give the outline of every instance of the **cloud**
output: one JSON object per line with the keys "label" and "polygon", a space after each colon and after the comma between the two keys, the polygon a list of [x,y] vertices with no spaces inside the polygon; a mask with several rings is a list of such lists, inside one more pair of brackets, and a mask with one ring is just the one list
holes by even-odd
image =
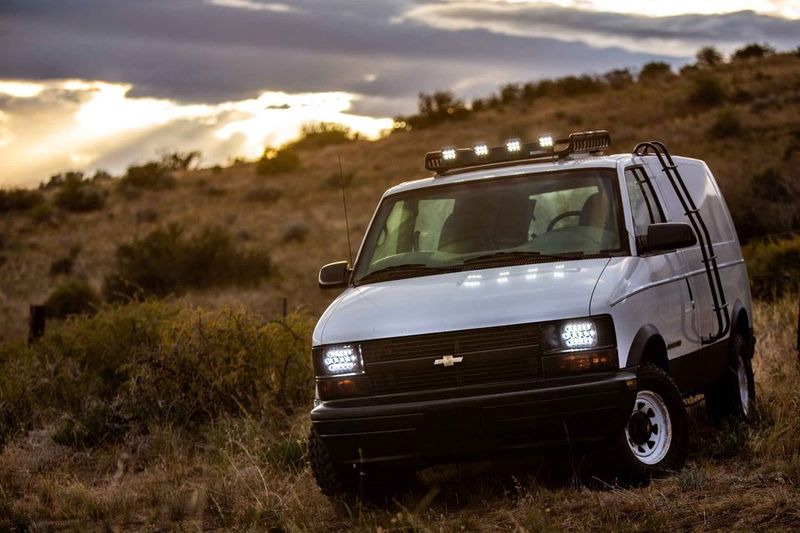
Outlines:
{"label": "cloud", "polygon": [[21,91],[6,81],[0,81],[0,156],[4,163],[0,170],[0,183],[5,185],[34,184],[57,172],[69,169],[92,169],[103,168],[119,173],[130,163],[150,159],[160,150],[202,150],[206,164],[223,163],[232,156],[258,157],[266,145],[280,145],[296,137],[304,124],[319,121],[341,122],[369,138],[392,126],[392,119],[361,116],[350,111],[358,96],[342,92],[305,93],[297,94],[266,91],[255,98],[211,104],[181,104],[172,100],[130,96],[131,86],[98,81],[72,80],[53,80],[39,83],[41,91]]}
{"label": "cloud", "polygon": [[225,7],[244,9],[254,11],[270,11],[280,13],[295,11],[293,7],[283,3],[265,2],[261,2],[250,0],[206,0],[210,4]]}
{"label": "cloud", "polygon": [[[522,2],[457,0],[449,2],[416,6],[394,21],[398,23],[412,21],[452,32],[481,29],[496,33],[519,37],[552,39],[565,42],[580,42],[595,48],[617,47],[632,52],[683,57],[691,56],[702,45],[713,44],[728,51],[746,42],[767,41],[784,48],[796,46],[797,37],[800,32],[800,21],[758,14],[752,11],[745,11],[715,15],[645,16],[587,9],[593,7],[611,7],[619,2],[612,0],[577,2],[565,1],[560,3],[581,5],[582,10],[546,2]],[[793,14],[794,9],[790,6],[784,10]],[[712,2],[712,7],[719,2]]]}

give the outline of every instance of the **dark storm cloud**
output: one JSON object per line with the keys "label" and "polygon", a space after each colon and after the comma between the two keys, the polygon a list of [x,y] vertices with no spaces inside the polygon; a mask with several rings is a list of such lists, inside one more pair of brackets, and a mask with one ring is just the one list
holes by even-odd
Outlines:
{"label": "dark storm cloud", "polygon": [[378,101],[386,105],[385,113],[411,109],[417,92],[460,85],[466,92],[489,89],[508,79],[524,79],[606,69],[622,65],[636,65],[659,55],[628,52],[617,48],[598,50],[581,43],[566,45],[551,39],[504,35],[481,30],[449,32],[416,21],[394,22],[418,4],[397,0],[385,2],[337,2],[309,1],[291,2],[289,12],[242,10],[194,0],[129,2],[92,0],[51,2],[30,0],[5,4],[0,22],[0,47],[8,51],[0,59],[0,78],[48,79],[69,77],[133,83],[133,95],[168,97],[184,101],[221,101],[249,97],[264,89],[295,91],[346,90],[368,96],[361,105],[379,110]]}

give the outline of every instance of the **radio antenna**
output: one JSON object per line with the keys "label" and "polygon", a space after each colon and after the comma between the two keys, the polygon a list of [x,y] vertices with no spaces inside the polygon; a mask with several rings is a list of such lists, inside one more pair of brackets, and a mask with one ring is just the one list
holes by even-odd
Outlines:
{"label": "radio antenna", "polygon": [[349,223],[346,199],[345,190],[345,183],[344,176],[342,168],[342,164],[340,155],[337,155],[338,162],[340,175],[340,180],[344,212],[346,227],[347,240],[348,246],[349,260],[351,267],[353,263],[352,250],[349,227]]}

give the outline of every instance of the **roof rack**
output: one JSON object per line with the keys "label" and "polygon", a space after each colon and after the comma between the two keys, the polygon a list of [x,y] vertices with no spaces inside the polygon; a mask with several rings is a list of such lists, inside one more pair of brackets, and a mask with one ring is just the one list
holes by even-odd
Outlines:
{"label": "roof rack", "polygon": [[425,168],[439,175],[476,168],[515,165],[525,163],[551,161],[582,153],[599,154],[611,146],[610,134],[604,130],[571,133],[567,138],[555,139],[549,135],[542,135],[537,142],[524,143],[518,139],[510,139],[502,146],[490,147],[485,144],[478,144],[470,148],[445,148],[441,150],[427,153],[425,159]]}

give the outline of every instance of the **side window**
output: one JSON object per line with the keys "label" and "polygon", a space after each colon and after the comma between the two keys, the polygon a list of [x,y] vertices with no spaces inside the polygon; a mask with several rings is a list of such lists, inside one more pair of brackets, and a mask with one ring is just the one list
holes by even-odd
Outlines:
{"label": "side window", "polygon": [[666,221],[663,210],[655,195],[654,189],[652,184],[646,176],[642,168],[637,167],[625,171],[626,182],[628,194],[630,201],[635,232],[637,236],[645,235],[647,231],[647,227],[652,223],[660,223]]}
{"label": "side window", "polygon": [[442,230],[447,219],[453,211],[455,204],[455,199],[451,198],[442,198],[438,199],[427,199],[419,201],[419,213],[416,220],[415,228],[418,251],[437,251]]}

